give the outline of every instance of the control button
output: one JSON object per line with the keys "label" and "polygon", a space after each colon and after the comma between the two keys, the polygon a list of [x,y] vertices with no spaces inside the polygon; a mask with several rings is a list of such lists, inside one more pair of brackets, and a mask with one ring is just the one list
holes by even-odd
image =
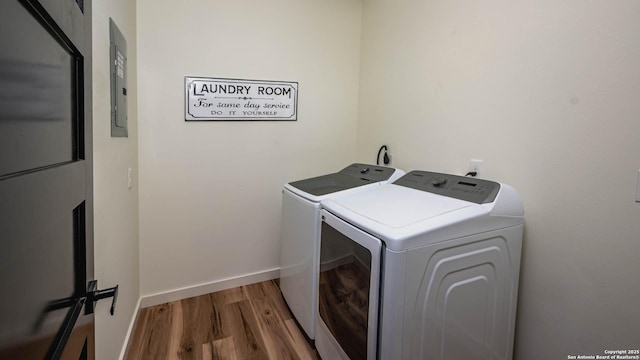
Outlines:
{"label": "control button", "polygon": [[431,180],[432,185],[436,187],[440,187],[447,183],[447,179],[444,177],[438,177]]}
{"label": "control button", "polygon": [[366,167],[368,168],[366,168],[362,170],[361,169],[361,174],[367,174],[370,170],[370,168]]}

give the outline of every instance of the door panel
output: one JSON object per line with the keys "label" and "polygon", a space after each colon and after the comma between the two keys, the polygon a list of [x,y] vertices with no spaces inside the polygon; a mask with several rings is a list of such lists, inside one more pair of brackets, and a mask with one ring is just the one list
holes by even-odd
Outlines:
{"label": "door panel", "polygon": [[93,277],[91,126],[91,101],[90,52],[91,26],[90,3],[84,0],[84,14],[74,0],[43,1],[43,5],[34,0],[5,0],[0,5],[0,276],[0,288],[4,289],[0,302],[0,358],[41,359],[46,358],[93,359],[93,314],[85,314],[88,280]]}
{"label": "door panel", "polygon": [[[317,343],[322,345],[317,347],[321,357],[328,358],[337,354],[344,358],[354,359],[377,359],[378,312],[382,245],[380,240],[348,224],[327,211],[322,210],[319,275],[319,328],[329,330],[316,332]],[[328,350],[324,344],[334,348],[335,352]],[[328,335],[332,339],[323,339]]]}
{"label": "door panel", "polygon": [[367,359],[367,346],[370,281],[371,253],[365,248],[347,238],[329,225],[323,221],[322,226],[321,259],[319,294],[321,305],[319,311],[320,316],[324,323],[351,360]]}

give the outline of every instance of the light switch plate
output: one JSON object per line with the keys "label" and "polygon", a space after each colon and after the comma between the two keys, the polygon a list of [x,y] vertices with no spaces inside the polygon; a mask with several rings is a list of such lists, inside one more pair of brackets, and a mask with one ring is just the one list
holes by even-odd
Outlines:
{"label": "light switch plate", "polygon": [[640,202],[640,170],[638,170],[637,184],[636,195],[636,202]]}

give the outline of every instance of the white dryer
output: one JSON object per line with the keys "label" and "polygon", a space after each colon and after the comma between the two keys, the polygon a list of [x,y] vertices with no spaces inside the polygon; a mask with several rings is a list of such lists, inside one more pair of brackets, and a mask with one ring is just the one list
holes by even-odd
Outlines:
{"label": "white dryer", "polygon": [[516,191],[508,185],[480,179],[422,171],[412,171],[395,182],[367,192],[322,201],[319,307],[315,344],[322,359],[454,359],[511,359],[512,355],[524,216],[523,206]]}
{"label": "white dryer", "polygon": [[292,313],[310,340],[315,339],[315,324],[317,308],[319,241],[320,213],[320,201],[365,191],[396,180],[406,173],[402,170],[381,166],[356,163],[348,166],[338,172],[284,184],[282,208],[281,264],[280,283],[281,292]]}

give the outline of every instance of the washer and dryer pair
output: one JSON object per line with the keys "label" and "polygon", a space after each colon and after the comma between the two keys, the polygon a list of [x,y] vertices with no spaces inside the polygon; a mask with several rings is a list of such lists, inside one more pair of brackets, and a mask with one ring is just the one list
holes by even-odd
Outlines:
{"label": "washer and dryer pair", "polygon": [[[318,229],[308,228],[308,232],[319,234],[319,256],[311,255],[314,291],[317,308],[309,311],[316,313],[315,333],[310,334],[322,359],[510,359],[512,355],[524,212],[521,202],[515,190],[507,185],[480,179],[422,171],[413,171],[396,180],[366,190],[320,200]],[[286,235],[290,220],[283,211],[283,231]],[[290,299],[283,289],[283,295],[291,308]],[[299,316],[292,306],[292,311],[302,326]],[[287,283],[284,266],[282,282]]]}

